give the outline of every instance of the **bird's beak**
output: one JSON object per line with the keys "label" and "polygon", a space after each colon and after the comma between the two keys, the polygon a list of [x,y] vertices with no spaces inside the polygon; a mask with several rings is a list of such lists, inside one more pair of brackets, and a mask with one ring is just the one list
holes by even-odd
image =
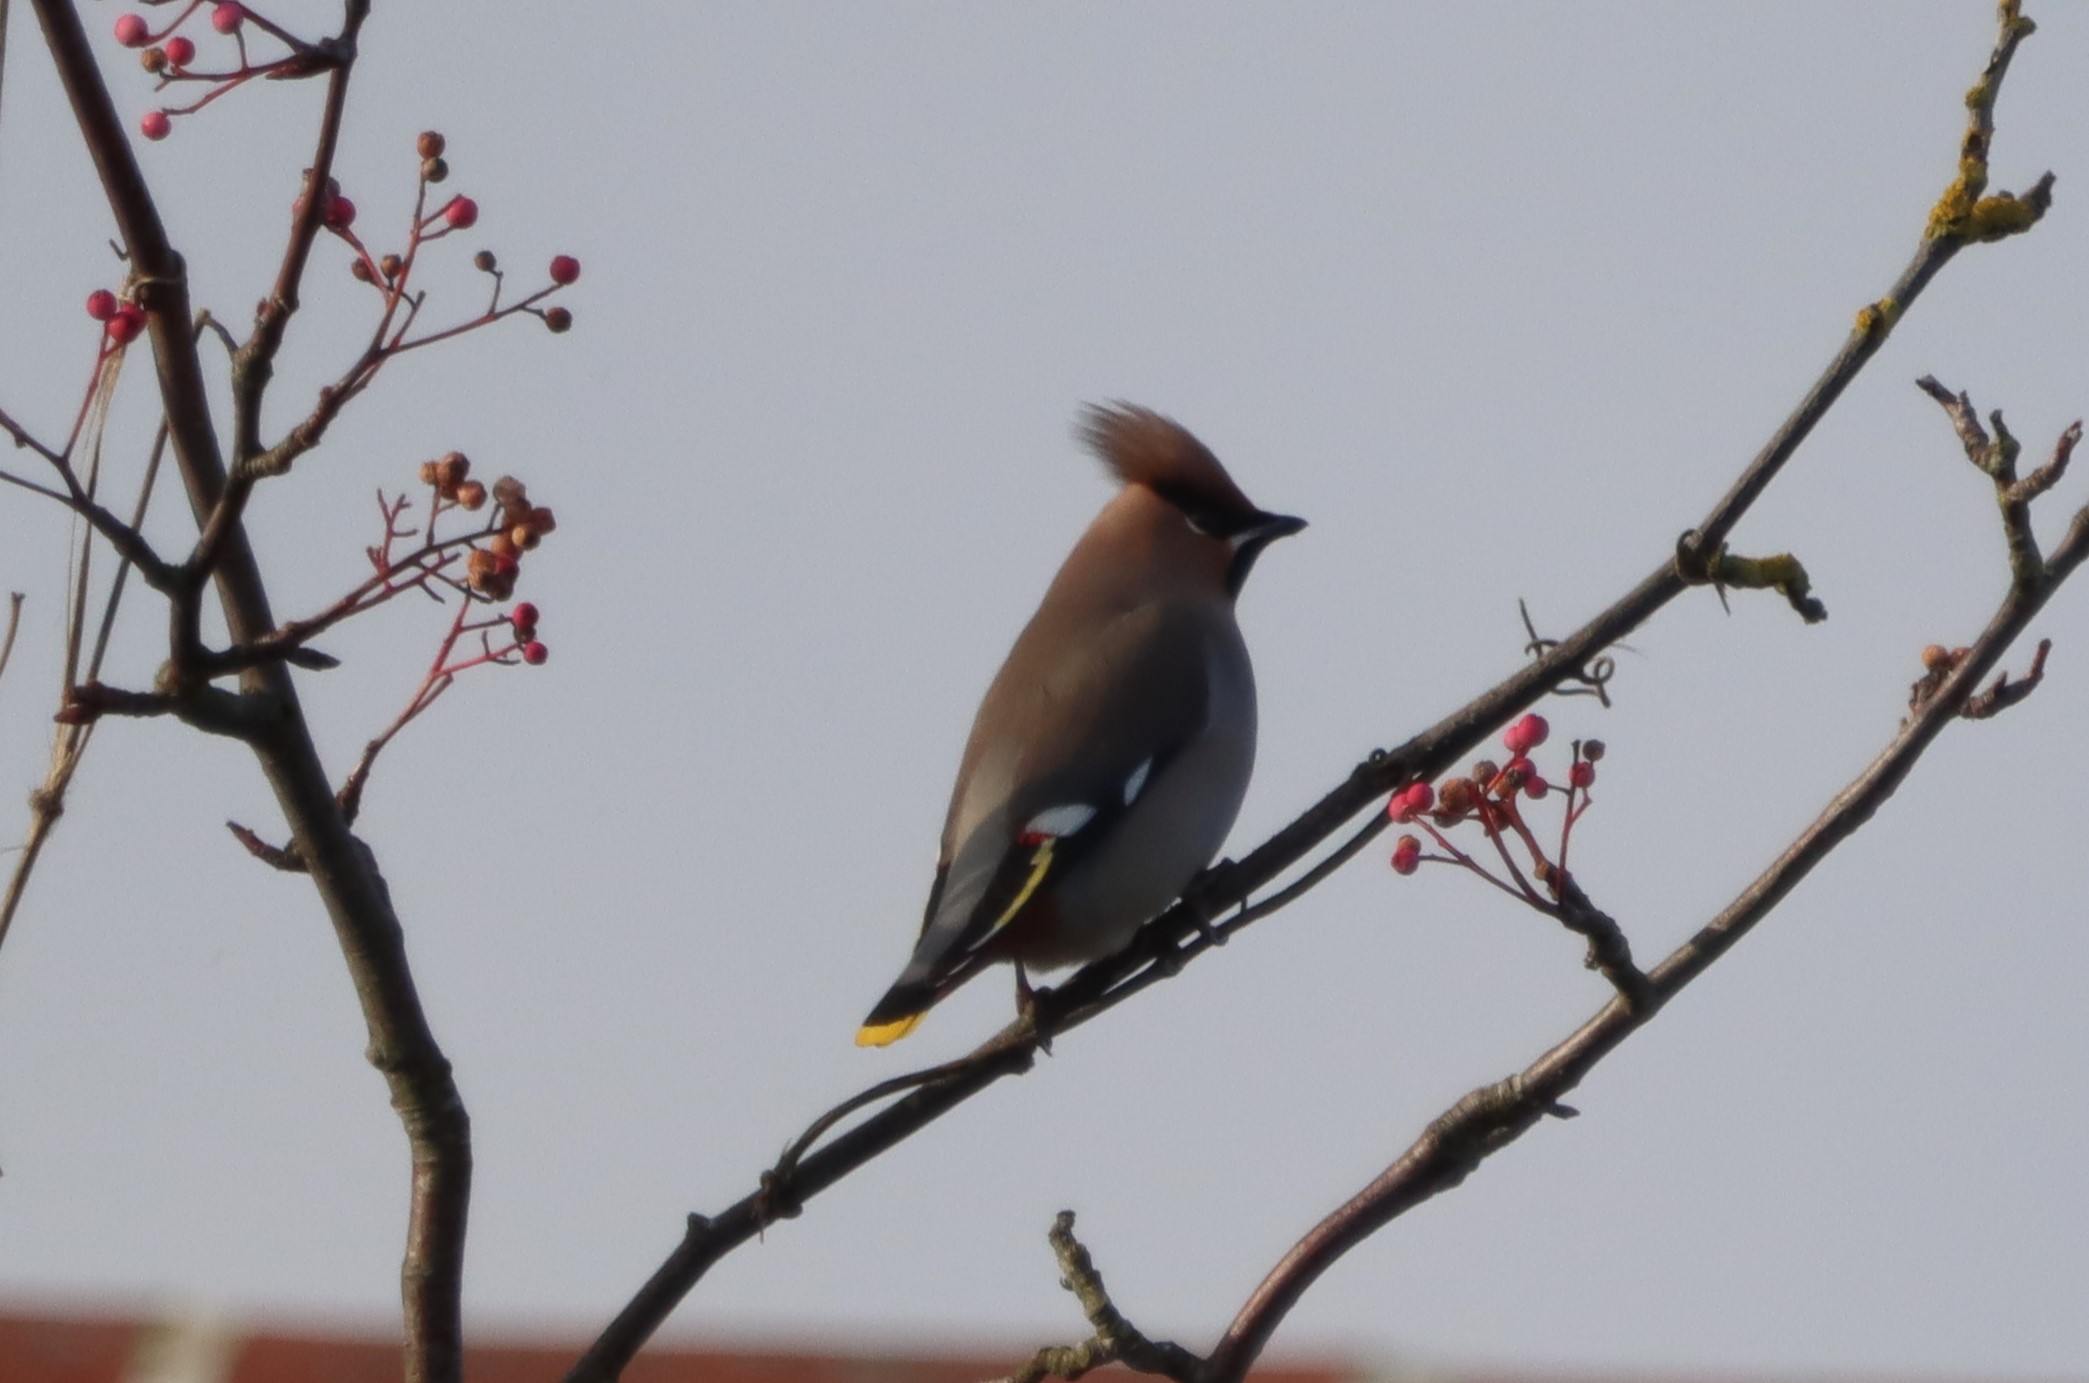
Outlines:
{"label": "bird's beak", "polygon": [[1309,525],[1305,519],[1293,516],[1273,514],[1264,514],[1260,520],[1247,531],[1247,536],[1251,536],[1258,544],[1265,544],[1280,538],[1291,536],[1305,529]]}

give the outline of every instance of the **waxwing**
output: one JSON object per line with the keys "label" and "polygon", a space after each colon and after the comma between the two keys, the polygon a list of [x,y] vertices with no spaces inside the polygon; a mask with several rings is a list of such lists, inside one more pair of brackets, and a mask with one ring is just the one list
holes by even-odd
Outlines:
{"label": "waxwing", "polygon": [[1078,541],[985,694],[961,760],[919,938],[910,961],[856,1034],[858,1045],[882,1046],[909,1034],[932,1006],[992,962],[1014,961],[1020,1004],[1030,995],[1024,971],[1085,963],[1119,951],[1213,859],[1233,824],[1250,778],[1256,739],[1256,703],[1251,664],[1235,617],[1235,600],[1256,558],[1269,542],[1302,530],[1305,522],[1252,505],[1207,448],[1170,418],[1120,402],[1085,410],[1077,433],[1123,485]]}

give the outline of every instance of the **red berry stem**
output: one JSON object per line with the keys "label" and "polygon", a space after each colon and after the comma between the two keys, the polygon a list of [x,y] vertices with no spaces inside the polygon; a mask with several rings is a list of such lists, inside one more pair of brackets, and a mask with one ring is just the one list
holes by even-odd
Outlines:
{"label": "red berry stem", "polygon": [[[206,0],[190,0],[189,4],[162,29],[156,32],[147,27],[132,41],[119,29],[118,40],[131,47],[145,47],[160,43],[175,33]],[[142,22],[142,16],[128,15],[124,19],[137,18]]]}

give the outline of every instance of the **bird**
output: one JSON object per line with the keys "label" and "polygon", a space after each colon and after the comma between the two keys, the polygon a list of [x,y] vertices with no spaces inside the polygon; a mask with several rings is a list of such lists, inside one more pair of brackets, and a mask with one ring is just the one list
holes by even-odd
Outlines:
{"label": "bird", "polygon": [[1267,544],[1303,530],[1306,521],[1253,505],[1211,451],[1180,424],[1152,410],[1119,401],[1084,408],[1075,432],[1121,485],[1073,547],[986,692],[962,756],[918,939],[902,973],[857,1030],[856,1045],[881,1048],[915,1031],[931,1007],[994,962],[1014,962],[1019,1013],[1035,1001],[1026,973],[1095,961],[1123,949],[1143,923],[1166,907],[1217,854],[1243,802],[1254,760],[1258,716],[1252,667],[1234,608],[1243,584]]}

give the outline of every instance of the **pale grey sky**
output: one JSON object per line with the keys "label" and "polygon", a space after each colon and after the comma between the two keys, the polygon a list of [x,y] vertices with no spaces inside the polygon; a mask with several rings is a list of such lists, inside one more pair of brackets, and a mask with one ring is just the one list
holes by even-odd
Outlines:
{"label": "pale grey sky", "polygon": [[[1067,434],[1080,401],[1121,396],[1170,412],[1205,438],[1255,498],[1314,523],[1262,561],[1242,606],[1263,689],[1262,761],[1234,845],[1248,848],[1348,771],[1514,668],[1521,595],[1548,631],[1566,631],[1652,567],[1728,482],[1906,258],[1945,180],[1994,23],[1986,2],[1704,5],[473,5],[425,0],[371,20],[340,172],[372,237],[407,216],[416,130],[438,126],[483,220],[435,276],[434,321],[477,305],[476,245],[519,267],[580,255],[571,336],[518,326],[405,360],[252,515],[282,613],[312,609],[356,579],[378,489],[449,447],[525,479],[562,525],[526,573],[553,657],[543,669],[466,679],[379,767],[365,810],[478,1135],[468,1307],[475,1325],[592,1331],[672,1246],[684,1214],[733,1201],[808,1119],[861,1084],[961,1050],[1007,1016],[1005,980],[976,983],[886,1054],[849,1043],[912,938],[955,759],[980,690],[1106,485]],[[1306,1300],[1278,1343],[1522,1364],[2063,1375],[2089,1372],[2088,853],[2089,590],[2066,590],[2034,629],[2058,640],[2047,686],[2000,721],[1954,729],[1897,799],[1736,953],[1585,1084],[1579,1121],[1545,1127],[1351,1257]],[[1456,1095],[1523,1064],[1603,1000],[1569,938],[1446,870],[1398,880],[1374,857],[848,1181],[714,1272],[672,1328],[727,1336],[1056,1341],[1078,1330],[1042,1235],[1071,1206],[1123,1306],[1151,1331],[1204,1346],[1295,1235],[1380,1168]],[[307,887],[245,859],[219,823],[276,821],[243,753],[157,722],[104,729],[0,965],[0,1301],[191,1303],[383,1324],[395,1307],[406,1162],[331,935]],[[1576,832],[1581,878],[1651,959],[1741,887],[1892,734],[1924,643],[1968,641],[2005,579],[1992,502],[1914,377],[1933,371],[2042,448],[2089,405],[2087,10],[2042,0],[2001,105],[1997,185],[2059,173],[2056,211],[2031,237],[1961,255],[1735,537],[1741,549],[1799,553],[1833,616],[1808,629],[1770,598],[1682,599],[1621,653],[1616,709],[1550,704],[1558,734],[1608,739],[1599,806]],[[80,299],[115,278],[104,211],[23,6],[16,6],[0,145],[0,406],[60,433],[94,350]],[[283,226],[319,91],[244,90],[144,151],[203,304],[242,324]],[[0,758],[15,801],[42,773],[66,531],[50,508],[0,495],[0,585],[30,592],[23,647],[0,689]],[[343,771],[418,680],[440,616],[402,603],[326,641],[349,666],[304,680],[322,743]],[[370,307],[330,245],[290,339],[272,425],[346,361]],[[112,434],[119,470],[138,464],[147,372],[136,360]],[[117,675],[145,683],[163,625],[136,602]],[[108,50],[121,106],[153,104],[128,56]],[[330,4],[267,9],[308,30]]]}

